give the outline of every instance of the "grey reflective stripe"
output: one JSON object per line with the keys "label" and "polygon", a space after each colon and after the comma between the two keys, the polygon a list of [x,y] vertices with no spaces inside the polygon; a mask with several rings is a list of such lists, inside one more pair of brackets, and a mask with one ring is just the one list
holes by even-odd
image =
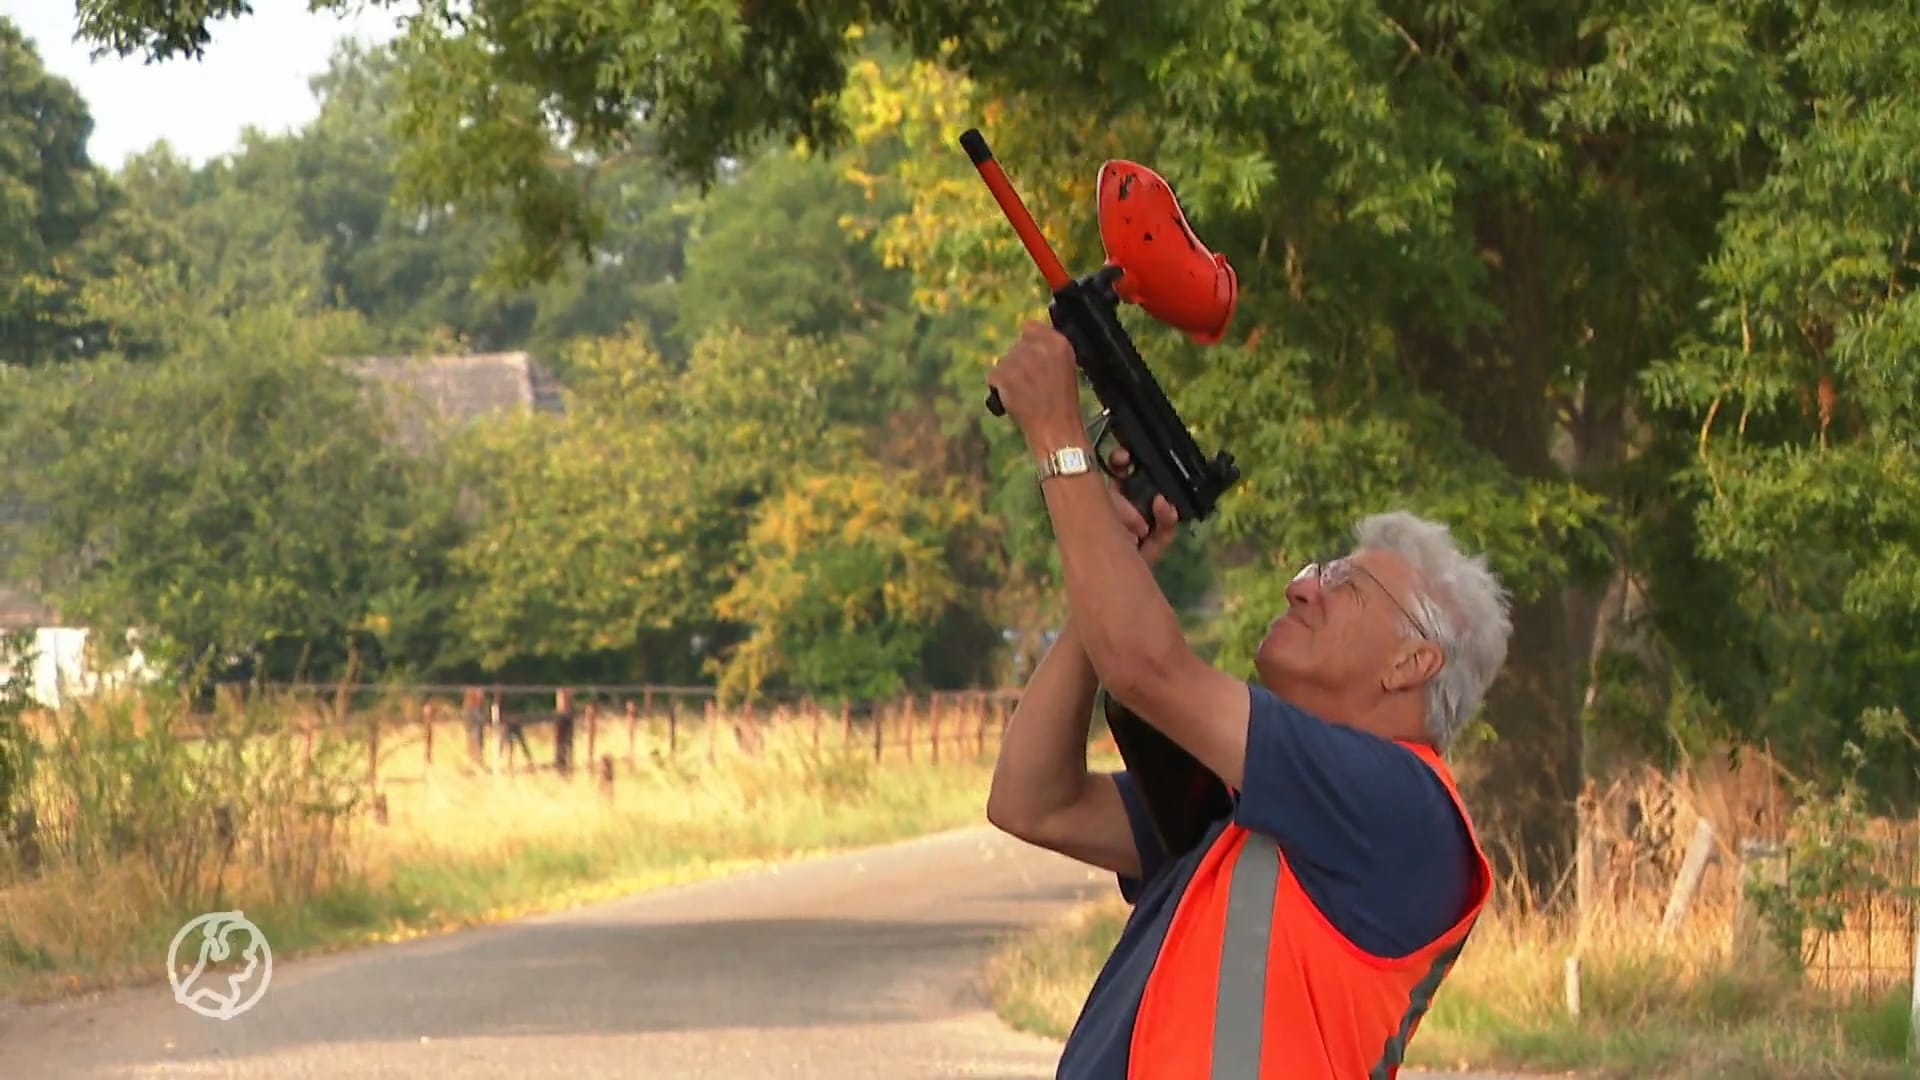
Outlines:
{"label": "grey reflective stripe", "polygon": [[1382,1051],[1382,1055],[1370,1072],[1368,1080],[1390,1080],[1393,1070],[1402,1063],[1412,1029],[1429,1007],[1437,989],[1460,954],[1471,931],[1471,925],[1454,943],[1435,957],[1426,974],[1411,992],[1408,1010],[1403,1015],[1399,1029],[1388,1037]]}
{"label": "grey reflective stripe", "polygon": [[1272,838],[1249,832],[1236,860],[1231,877],[1215,1007],[1212,1076],[1218,1080],[1252,1080],[1260,1075],[1267,964],[1279,874],[1278,848]]}

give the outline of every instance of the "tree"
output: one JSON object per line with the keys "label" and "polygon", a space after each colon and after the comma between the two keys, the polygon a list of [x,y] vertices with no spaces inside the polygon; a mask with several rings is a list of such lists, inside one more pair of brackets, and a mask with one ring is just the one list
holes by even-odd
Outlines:
{"label": "tree", "polygon": [[178,356],[136,364],[114,356],[50,367],[24,380],[0,442],[0,458],[35,512],[14,555],[25,578],[77,623],[90,626],[109,656],[120,648],[122,631],[137,633],[141,650],[190,682],[239,670],[270,679],[432,666],[431,643],[441,636],[444,556],[454,531],[450,493],[427,460],[410,458],[394,442],[368,387],[330,358],[352,344],[356,331],[352,319],[304,320],[283,307],[258,308],[226,322],[209,322]]}
{"label": "tree", "polygon": [[[1717,247],[1700,271],[1708,289],[1706,318],[1648,373],[1647,398],[1694,450],[1673,478],[1692,511],[1700,555],[1720,569],[1718,586],[1731,596],[1725,618],[1706,624],[1676,604],[1660,612],[1677,666],[1756,737],[1764,737],[1822,780],[1841,777],[1844,745],[1869,742],[1876,713],[1913,711],[1920,685],[1920,480],[1915,468],[1916,401],[1920,401],[1919,206],[1911,186],[1920,162],[1920,108],[1911,97],[1911,74],[1920,63],[1920,32],[1911,15],[1860,3],[1821,7],[1790,23],[1787,8],[1757,7],[1745,37],[1722,36],[1708,54],[1688,53],[1669,67],[1636,69],[1613,93],[1580,101],[1612,122],[1621,102],[1645,102],[1648,115],[1674,139],[1688,129],[1712,135],[1728,157],[1746,130],[1760,133],[1770,151],[1766,171],[1741,187],[1717,222]],[[1914,747],[1894,741],[1864,771],[1876,793],[1914,799]],[[1662,584],[1678,599],[1686,585],[1670,578]]]}
{"label": "tree", "polygon": [[745,570],[717,602],[716,612],[753,629],[716,667],[723,693],[755,697],[769,689],[801,692],[825,700],[874,700],[924,688],[925,651],[935,638],[943,618],[966,599],[949,568],[955,559],[948,549],[971,515],[965,501],[919,493],[910,477],[860,456],[824,470],[808,469],[760,507],[745,544]]}
{"label": "tree", "polygon": [[[818,151],[844,144],[861,116],[839,95],[879,35],[920,60],[911,77],[963,92],[897,126],[905,152],[891,172],[912,215],[893,214],[886,241],[915,271],[920,303],[984,320],[950,385],[966,389],[1033,297],[1030,269],[952,143],[960,128],[982,123],[1072,265],[1092,262],[1090,181],[1104,155],[1147,161],[1174,179],[1198,230],[1242,271],[1242,308],[1229,342],[1204,351],[1150,328],[1135,329],[1191,424],[1238,457],[1247,475],[1208,539],[1231,571],[1223,664],[1241,664],[1293,564],[1338,543],[1359,514],[1395,503],[1448,520],[1467,544],[1487,550],[1519,599],[1509,670],[1486,707],[1495,741],[1472,749],[1477,808],[1503,862],[1546,892],[1571,859],[1574,799],[1588,754],[1579,692],[1635,634],[1667,670],[1639,676],[1659,694],[1704,693],[1720,730],[1747,734],[1817,721],[1838,733],[1867,705],[1913,697],[1911,657],[1889,641],[1913,640],[1912,414],[1912,97],[1920,19],[1855,2],[1808,7],[1778,0],[1589,5],[1577,20],[1549,2],[1458,8],[1392,2],[1195,5],[1093,3],[736,5],[684,0],[625,16],[558,0],[462,20],[429,10],[407,37],[407,182],[419,196],[507,211],[521,230],[520,270],[537,277],[591,244],[598,222],[575,192],[598,163],[645,147],[695,179],[766,138],[792,138]],[[158,17],[143,3],[97,0],[83,6],[98,41],[164,56],[190,47],[205,11]],[[975,415],[980,437],[1003,447],[1006,431]]]}
{"label": "tree", "polygon": [[83,313],[79,295],[96,256],[89,241],[93,230],[113,205],[114,194],[105,173],[91,162],[85,150],[93,122],[81,97],[70,83],[48,73],[16,22],[0,16],[0,341],[5,343],[0,363],[32,364],[74,358],[98,349],[100,328]]}

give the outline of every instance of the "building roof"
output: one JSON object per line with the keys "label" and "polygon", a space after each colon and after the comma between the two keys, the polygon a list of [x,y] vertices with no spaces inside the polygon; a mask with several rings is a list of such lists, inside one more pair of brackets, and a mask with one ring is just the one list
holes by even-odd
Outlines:
{"label": "building roof", "polygon": [[367,357],[354,362],[359,372],[404,386],[449,419],[466,422],[495,411],[529,409],[558,412],[561,407],[558,382],[526,352],[495,353],[409,357]]}
{"label": "building roof", "polygon": [[[558,414],[564,410],[558,381],[525,351],[475,354],[404,357],[371,357],[350,361],[351,368],[359,374],[398,388],[405,399],[424,407],[433,420],[453,426],[465,425],[491,415],[536,411]],[[401,440],[417,445],[424,418],[408,409],[402,422]]]}
{"label": "building roof", "polygon": [[0,583],[0,632],[22,630],[29,630],[58,624],[57,613],[26,592]]}

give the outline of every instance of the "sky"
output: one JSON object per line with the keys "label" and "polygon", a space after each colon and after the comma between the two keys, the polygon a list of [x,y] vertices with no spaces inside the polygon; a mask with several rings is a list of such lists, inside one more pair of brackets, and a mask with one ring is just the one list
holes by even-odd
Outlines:
{"label": "sky", "polygon": [[89,59],[89,47],[72,39],[78,28],[74,0],[0,0],[0,14],[16,22],[34,45],[46,69],[71,82],[86,101],[95,124],[88,151],[95,163],[117,171],[127,156],[165,138],[176,153],[197,164],[238,148],[243,130],[251,126],[273,135],[302,127],[318,110],[307,80],[324,71],[336,42],[353,36],[372,44],[393,38],[395,12],[375,9],[343,15],[307,12],[307,0],[253,0],[254,14],[212,24],[212,39],[201,59],[175,58],[149,66],[140,57]]}

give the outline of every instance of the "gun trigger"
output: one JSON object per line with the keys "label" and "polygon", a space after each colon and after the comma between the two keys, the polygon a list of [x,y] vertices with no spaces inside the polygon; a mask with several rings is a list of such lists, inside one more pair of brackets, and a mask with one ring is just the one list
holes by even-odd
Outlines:
{"label": "gun trigger", "polygon": [[1102,410],[1095,419],[1089,433],[1092,450],[1102,472],[1111,477],[1112,473],[1108,461],[1108,454],[1102,449],[1101,445],[1110,433],[1110,411]]}

